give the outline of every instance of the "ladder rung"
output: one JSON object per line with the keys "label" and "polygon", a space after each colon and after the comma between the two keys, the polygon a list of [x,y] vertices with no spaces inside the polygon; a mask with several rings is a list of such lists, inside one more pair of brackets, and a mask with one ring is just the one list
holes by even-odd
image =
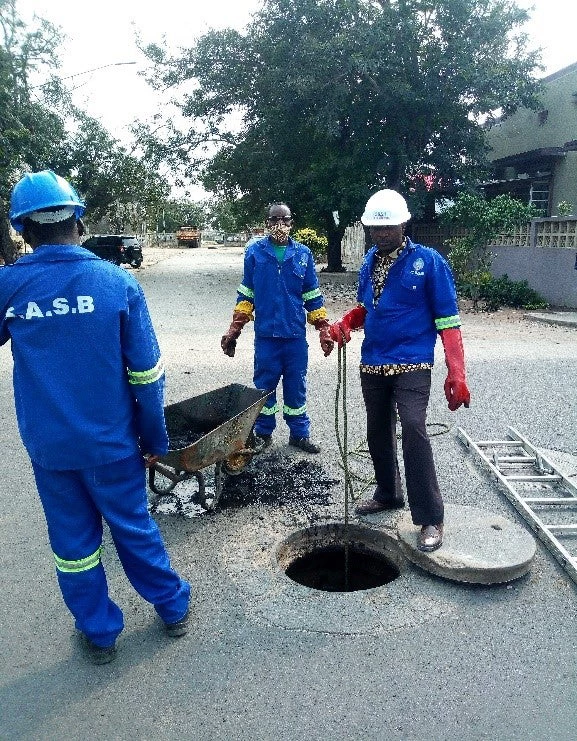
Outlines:
{"label": "ladder rung", "polygon": [[479,441],[474,443],[479,447],[498,446],[510,446],[521,447],[521,443],[519,441],[511,440],[487,440],[483,441]]}
{"label": "ladder rung", "polygon": [[536,459],[534,456],[498,456],[493,459],[500,463],[514,464],[519,463],[535,463]]}
{"label": "ladder rung", "polygon": [[545,482],[558,481],[562,480],[562,476],[556,474],[528,475],[507,475],[503,474],[508,481],[531,482],[536,482],[540,481]]}

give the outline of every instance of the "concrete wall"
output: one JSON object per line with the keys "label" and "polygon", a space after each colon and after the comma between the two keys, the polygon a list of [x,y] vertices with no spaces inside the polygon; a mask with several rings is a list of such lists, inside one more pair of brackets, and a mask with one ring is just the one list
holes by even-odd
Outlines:
{"label": "concrete wall", "polygon": [[530,286],[540,294],[551,306],[577,309],[577,271],[576,267],[577,249],[571,249],[544,247],[492,246],[491,250],[495,256],[492,267],[492,273],[496,278],[506,274],[511,280],[518,281],[527,280]]}
{"label": "concrete wall", "polygon": [[[562,201],[569,203],[573,206],[572,214],[577,214],[577,151],[568,151],[565,157],[557,161],[554,171],[554,176],[551,183],[551,195],[552,213],[557,213],[558,204]],[[574,132],[577,135],[577,123]]]}

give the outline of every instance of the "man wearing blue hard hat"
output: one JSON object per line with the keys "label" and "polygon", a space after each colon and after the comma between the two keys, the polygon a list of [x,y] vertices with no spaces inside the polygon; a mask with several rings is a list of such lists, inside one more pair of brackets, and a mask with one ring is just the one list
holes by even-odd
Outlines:
{"label": "man wearing blue hard hat", "polygon": [[14,362],[14,394],[19,431],[30,458],[45,514],[60,588],[90,657],[96,663],[106,663],[116,656],[116,640],[124,626],[122,610],[109,596],[105,572],[101,561],[103,519],[108,525],[126,575],[139,594],[154,606],[169,636],[177,637],[187,632],[190,586],[173,569],[157,526],[148,511],[145,468],[169,449],[163,407],[164,373],[159,348],[141,287],[129,273],[79,246],[85,205],[70,183],[50,170],[27,174],[12,188],[9,221],[34,251],[0,270],[0,345],[10,341]]}

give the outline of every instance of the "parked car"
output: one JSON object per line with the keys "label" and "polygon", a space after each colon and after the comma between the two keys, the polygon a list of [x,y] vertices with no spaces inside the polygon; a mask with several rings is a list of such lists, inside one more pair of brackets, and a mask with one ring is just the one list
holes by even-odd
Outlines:
{"label": "parked car", "polygon": [[119,265],[124,263],[136,268],[140,267],[143,261],[142,246],[138,238],[133,235],[95,235],[90,237],[82,243],[82,246],[102,258]]}

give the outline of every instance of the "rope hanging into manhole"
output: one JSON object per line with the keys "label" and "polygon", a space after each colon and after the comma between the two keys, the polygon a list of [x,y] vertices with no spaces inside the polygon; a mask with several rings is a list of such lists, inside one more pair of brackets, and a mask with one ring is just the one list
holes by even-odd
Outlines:
{"label": "rope hanging into manhole", "polygon": [[[345,591],[348,591],[349,581],[349,508],[349,497],[351,504],[354,500],[354,492],[348,466],[348,423],[346,397],[346,340],[341,329],[343,341],[338,349],[338,368],[337,385],[335,397],[335,429],[337,442],[344,471],[344,529],[345,533],[344,552],[344,575]],[[343,435],[341,440],[339,426],[339,397],[342,389]]]}
{"label": "rope hanging into manhole", "polygon": [[[350,470],[349,458],[371,461],[366,438],[350,451],[348,449],[348,421],[346,395],[346,342],[344,336],[342,346],[338,348],[338,367],[337,384],[335,398],[335,427],[336,437],[341,459],[340,466],[344,472],[345,506],[345,526],[348,522],[349,512],[349,500],[351,504],[358,498],[372,485],[377,484],[374,476],[366,478]],[[451,428],[444,422],[426,422],[429,437],[435,437],[448,433]],[[341,402],[343,423],[342,440],[340,435],[339,422],[339,400]],[[363,486],[356,496],[353,485],[353,479],[360,482]],[[396,432],[397,440],[402,438],[401,432]]]}
{"label": "rope hanging into manhole", "polygon": [[[343,341],[342,346],[338,348],[338,367],[337,382],[335,398],[335,428],[337,443],[341,459],[341,466],[344,471],[344,517],[345,527],[348,523],[349,517],[349,501],[352,503],[355,499],[351,476],[348,464],[348,421],[346,396],[347,392],[346,387],[346,342],[343,334]],[[342,416],[343,424],[342,439],[339,427],[339,401],[341,401],[342,407]]]}

